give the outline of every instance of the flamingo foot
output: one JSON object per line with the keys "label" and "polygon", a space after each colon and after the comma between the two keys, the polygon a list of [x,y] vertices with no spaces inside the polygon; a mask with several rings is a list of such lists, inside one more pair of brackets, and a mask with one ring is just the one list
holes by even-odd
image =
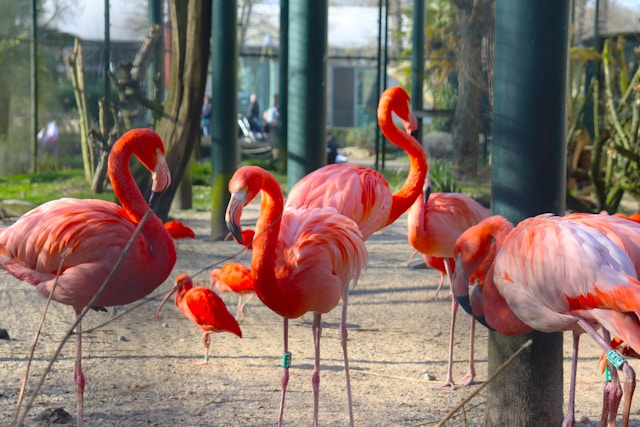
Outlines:
{"label": "flamingo foot", "polygon": [[443,384],[437,386],[433,386],[432,389],[437,390],[448,390],[452,391],[456,389],[456,386],[454,382],[450,380]]}
{"label": "flamingo foot", "polygon": [[194,361],[193,364],[197,366],[201,366],[208,365],[209,363],[208,357],[205,357],[203,361]]}
{"label": "flamingo foot", "polygon": [[459,380],[458,379],[458,383],[464,386],[468,386],[474,383],[475,374],[471,372],[468,372],[466,375]]}

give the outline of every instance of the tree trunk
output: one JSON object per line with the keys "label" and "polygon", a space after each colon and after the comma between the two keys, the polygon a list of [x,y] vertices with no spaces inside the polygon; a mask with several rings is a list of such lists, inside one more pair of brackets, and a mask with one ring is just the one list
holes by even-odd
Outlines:
{"label": "tree trunk", "polygon": [[492,17],[491,10],[494,0],[481,0],[474,2],[459,0],[454,2],[458,10],[459,48],[458,56],[459,60],[458,91],[458,97],[452,129],[455,175],[460,178],[473,177],[477,175],[479,155],[479,138],[483,118],[482,103],[483,96],[488,87],[486,74],[483,70],[482,43],[483,38],[491,28]]}
{"label": "tree trunk", "polygon": [[172,0],[169,5],[172,28],[171,59],[171,72],[167,99],[158,132],[165,144],[167,151],[166,156],[172,177],[172,185],[163,193],[155,212],[164,220],[168,217],[172,202],[181,181],[200,131],[199,120],[203,99],[209,62],[211,22],[211,1],[193,0],[186,1]]}

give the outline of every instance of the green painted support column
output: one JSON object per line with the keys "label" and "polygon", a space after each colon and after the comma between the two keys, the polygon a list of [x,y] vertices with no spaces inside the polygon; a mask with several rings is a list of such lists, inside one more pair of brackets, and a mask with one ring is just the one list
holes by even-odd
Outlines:
{"label": "green painted support column", "polygon": [[226,0],[212,2],[211,48],[212,68],[211,76],[212,86],[212,106],[211,135],[212,140],[211,157],[212,161],[211,224],[211,239],[216,240],[222,240],[228,233],[224,219],[224,215],[229,198],[228,183],[239,162],[239,148],[237,140],[237,73],[238,69],[237,60],[238,56],[237,37],[237,0]]}
{"label": "green painted support column", "polygon": [[289,35],[289,0],[280,0],[280,28],[279,33],[280,37],[279,52],[279,117],[277,129],[278,133],[278,155],[277,168],[280,173],[287,173],[287,154],[288,150],[287,135],[287,130],[288,116],[287,112],[288,106],[288,69]]}
{"label": "green painted support column", "polygon": [[289,34],[287,116],[287,146],[288,150],[287,169],[288,186],[290,188],[305,175],[326,164],[326,140],[327,102],[326,98],[328,5],[327,0],[308,1],[304,0],[289,0]]}
{"label": "green painted support column", "polygon": [[[493,145],[492,150],[492,212],[505,216],[515,224],[523,219],[545,212],[564,214],[565,209],[566,167],[566,100],[569,6],[570,2],[551,0],[496,0]],[[501,426],[560,425],[563,418],[563,390],[562,333],[548,334],[535,332],[510,339],[491,331],[489,338],[489,375],[493,372],[528,339],[533,339],[533,345],[522,353],[495,381],[488,385],[487,414],[487,426]]]}
{"label": "green painted support column", "polygon": [[[424,65],[425,35],[425,0],[414,0],[414,10],[412,34],[412,56],[411,79],[411,107],[413,111],[419,111],[423,110]],[[418,119],[418,128],[413,134],[418,141],[422,143],[422,119]]]}

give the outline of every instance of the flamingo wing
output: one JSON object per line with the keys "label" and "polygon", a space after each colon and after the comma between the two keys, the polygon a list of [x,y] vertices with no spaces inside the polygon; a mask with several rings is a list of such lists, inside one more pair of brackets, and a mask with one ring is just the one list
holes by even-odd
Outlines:
{"label": "flamingo wing", "polygon": [[622,250],[598,231],[593,228],[550,215],[541,215],[522,221],[506,238],[503,246],[496,256],[494,280],[499,291],[517,315],[527,324],[536,329],[549,332],[572,328],[577,312],[583,317],[597,314],[596,308],[625,311],[637,311],[640,303],[640,288],[632,262]]}
{"label": "flamingo wing", "polygon": [[364,240],[368,239],[375,231],[385,226],[390,214],[393,198],[387,182],[383,175],[373,169],[351,164],[332,164],[316,170],[302,178],[289,192],[286,204],[286,208],[298,208],[302,207],[313,208],[333,207],[341,214],[354,220],[361,230]]}
{"label": "flamingo wing", "polygon": [[283,216],[276,251],[276,276],[280,285],[287,288],[287,298],[297,303],[292,305],[282,300],[282,307],[271,305],[272,310],[288,318],[296,318],[307,312],[326,313],[337,305],[350,282],[356,283],[362,270],[366,268],[368,255],[361,233],[355,222],[345,216],[341,215],[333,208],[315,209],[298,208],[286,210]]}
{"label": "flamingo wing", "polygon": [[242,338],[242,334],[239,325],[233,316],[228,310],[223,300],[212,291],[206,287],[202,286],[197,286],[188,290],[178,304],[179,310],[194,323],[198,325],[204,332],[215,332],[228,331]]}
{"label": "flamingo wing", "polygon": [[[57,271],[61,266],[61,274],[53,295],[54,300],[80,309],[88,304],[113,268],[136,228],[123,209],[115,204],[100,200],[60,199],[46,203],[22,216],[13,226],[3,229],[0,233],[0,265],[16,277],[35,285],[40,295],[48,297],[53,287]],[[127,304],[144,296],[150,292],[149,288],[139,284],[155,281],[159,284],[163,281],[156,278],[166,272],[143,267],[153,264],[154,252],[144,233],[140,233],[134,242],[107,290],[96,302],[95,306],[110,306]]]}

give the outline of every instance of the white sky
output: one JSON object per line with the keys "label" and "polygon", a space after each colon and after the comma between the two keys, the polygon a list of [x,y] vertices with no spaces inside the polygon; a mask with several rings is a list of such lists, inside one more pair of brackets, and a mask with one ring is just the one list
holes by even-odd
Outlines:
{"label": "white sky", "polygon": [[[328,44],[333,45],[338,45],[342,47],[354,47],[375,44],[378,30],[378,8],[370,8],[346,6],[337,7],[331,6],[329,10],[329,25]],[[77,35],[82,39],[95,40],[100,40],[104,38],[104,1],[92,0],[79,0],[73,14],[57,25],[59,29]],[[145,8],[148,0],[110,0],[111,40],[133,40],[142,38],[129,24],[129,17],[143,13],[142,20],[146,19]],[[279,5],[275,4],[255,4],[253,13],[269,16],[269,20],[276,29],[279,22]]]}

